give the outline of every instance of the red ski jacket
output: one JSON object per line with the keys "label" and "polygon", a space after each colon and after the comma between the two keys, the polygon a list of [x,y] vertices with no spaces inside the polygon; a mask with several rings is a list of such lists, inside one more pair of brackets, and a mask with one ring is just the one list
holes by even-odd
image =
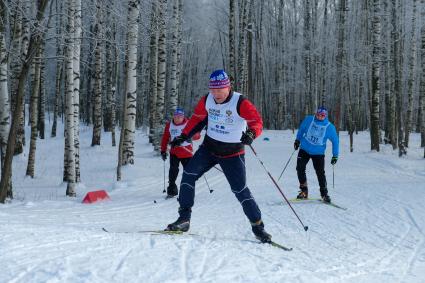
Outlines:
{"label": "red ski jacket", "polygon": [[[177,156],[179,158],[189,158],[193,156],[193,148],[191,143],[190,145],[184,146],[172,147],[170,150],[170,154]],[[169,144],[171,138],[170,131],[170,121],[166,123],[166,124],[162,138],[161,145],[161,152],[166,152],[167,150],[168,142]],[[194,134],[194,135],[191,140],[196,140],[200,139],[200,134],[199,132]],[[186,123],[189,119],[185,118],[182,123],[176,125],[181,125]]]}
{"label": "red ski jacket", "polygon": [[[263,127],[263,122],[261,117],[255,106],[246,98],[241,95],[237,105],[238,115],[246,120],[248,128],[255,133],[255,138],[261,135]],[[228,143],[216,140],[206,135],[205,135],[202,146],[204,146],[212,153],[217,156],[224,157],[231,157],[243,154],[245,153],[243,143]],[[202,97],[195,108],[193,113],[182,133],[186,135],[190,138],[196,133],[202,130],[208,123],[208,113],[206,109],[206,103],[207,95]],[[232,92],[224,103],[229,102],[234,92]]]}

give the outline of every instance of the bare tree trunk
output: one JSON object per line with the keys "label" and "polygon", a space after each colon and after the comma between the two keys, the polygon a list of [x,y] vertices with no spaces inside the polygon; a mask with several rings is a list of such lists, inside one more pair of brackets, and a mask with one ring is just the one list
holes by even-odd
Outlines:
{"label": "bare tree trunk", "polygon": [[[10,106],[9,102],[8,81],[7,77],[8,73],[8,60],[6,42],[5,26],[6,22],[2,20],[0,22],[0,150],[1,168],[3,168],[4,161],[7,145],[7,138],[9,133],[10,119]],[[6,20],[6,9],[5,2],[0,1],[0,17]]]}
{"label": "bare tree trunk", "polygon": [[371,105],[370,109],[371,113],[371,126],[370,130],[371,138],[371,150],[379,151],[380,124],[379,123],[379,106],[380,84],[379,85],[380,67],[379,59],[380,51],[380,38],[381,30],[380,17],[379,12],[380,14],[379,0],[373,0],[373,15],[372,28],[373,32],[372,41],[372,90]]}
{"label": "bare tree trunk", "polygon": [[172,35],[172,46],[171,67],[170,86],[169,105],[168,109],[170,113],[173,113],[177,107],[178,97],[177,89],[177,85],[178,77],[177,79],[178,57],[178,40],[180,36],[179,34],[180,30],[179,23],[180,25],[179,18],[179,10],[180,0],[175,0],[173,8],[173,13],[174,25]]}
{"label": "bare tree trunk", "polygon": [[95,76],[94,99],[94,122],[93,129],[92,146],[100,145],[102,125],[102,66],[102,45],[103,25],[103,21],[101,11],[101,4],[99,0],[97,0],[96,5],[96,19],[95,34],[97,35],[95,51]]}
{"label": "bare tree trunk", "polygon": [[1,174],[0,191],[0,203],[4,203],[6,198],[12,171],[11,167],[13,158],[13,154],[15,150],[15,145],[17,132],[17,128],[19,123],[20,114],[23,110],[24,86],[33,57],[37,51],[42,40],[42,31],[40,31],[40,24],[44,17],[44,13],[48,0],[40,0],[38,7],[36,19],[34,26],[34,30],[29,41],[28,47],[28,51],[23,59],[19,79],[17,86],[16,108],[12,118],[12,122],[9,134],[4,164]]}
{"label": "bare tree trunk", "polygon": [[134,164],[134,153],[135,133],[137,90],[137,52],[138,28],[139,0],[130,0],[128,4],[128,19],[127,48],[126,90],[126,96],[124,125],[122,129],[124,133],[122,136],[123,140],[122,147],[122,157],[118,157],[123,161],[118,165]]}
{"label": "bare tree trunk", "polygon": [[[421,147],[424,147],[424,159],[425,157],[425,70],[425,22],[422,22],[421,33],[421,55],[422,75],[420,85],[420,96],[419,100],[420,110],[420,120],[421,142]],[[425,19],[425,0],[421,0],[422,7],[421,14],[421,19]]]}
{"label": "bare tree trunk", "polygon": [[31,136],[29,153],[28,162],[26,173],[27,176],[34,178],[35,165],[35,161],[36,143],[38,131],[37,127],[38,123],[38,107],[39,103],[38,102],[40,91],[41,62],[41,51],[42,49],[41,45],[34,60],[34,67],[33,65],[34,73],[32,85],[30,113],[31,131]]}
{"label": "bare tree trunk", "polygon": [[73,61],[74,39],[75,30],[74,21],[74,0],[68,0],[67,13],[68,11],[67,34],[65,42],[65,91],[65,145],[65,163],[64,167],[67,184],[66,195],[72,197],[76,197],[75,186],[76,179],[75,170],[75,133],[74,129],[75,125],[74,112],[74,88]]}
{"label": "bare tree trunk", "polygon": [[149,142],[154,144],[156,136],[155,137],[156,120],[155,122],[156,112],[157,91],[158,65],[158,33],[157,29],[158,13],[158,8],[157,1],[153,1],[152,4],[151,20],[150,44],[150,95],[149,111],[150,115],[149,120]]}
{"label": "bare tree trunk", "polygon": [[236,39],[235,30],[236,14],[235,10],[236,8],[235,4],[236,0],[229,0],[229,66],[228,70],[232,83],[233,83],[236,77],[236,67],[235,60],[236,56],[235,51],[236,53],[235,44],[235,37]]}
{"label": "bare tree trunk", "polygon": [[56,72],[55,95],[55,100],[53,118],[53,123],[51,133],[51,137],[56,137],[57,123],[57,117],[59,114],[59,106],[61,95],[61,87],[63,75],[63,56],[62,41],[63,43],[62,36],[62,26],[63,22],[62,18],[59,14],[63,12],[63,8],[62,2],[60,6],[56,5],[56,12],[57,16],[56,23],[56,37],[57,35],[56,44]]}
{"label": "bare tree trunk", "polygon": [[[37,128],[39,135],[40,139],[44,139],[45,137],[45,113],[46,97],[45,92],[46,94],[45,83],[45,64],[44,60],[41,60],[40,65],[40,81],[38,105],[38,115]],[[40,47],[40,57],[44,57],[44,45],[43,43]]]}
{"label": "bare tree trunk", "polygon": [[75,17],[74,22],[74,34],[73,57],[73,84],[74,124],[74,144],[75,166],[75,182],[80,182],[80,154],[79,130],[80,102],[80,59],[82,36],[82,16],[81,0],[74,0],[74,13]]}
{"label": "bare tree trunk", "polygon": [[160,142],[164,127],[164,107],[165,89],[166,67],[166,26],[165,21],[167,13],[167,0],[160,0],[159,15],[159,27],[158,50],[158,71],[157,90],[156,111],[156,115],[155,117],[156,121],[155,134],[156,136],[154,144],[154,149],[159,152],[160,146]]}
{"label": "bare tree trunk", "polygon": [[409,67],[408,90],[408,105],[406,114],[405,129],[405,136],[404,138],[406,148],[409,146],[409,136],[411,131],[412,125],[413,100],[413,88],[415,77],[415,73],[414,68],[415,70],[416,56],[416,40],[415,36],[416,26],[416,0],[413,0],[413,11],[412,20],[411,43],[412,41],[411,53],[409,57]]}
{"label": "bare tree trunk", "polygon": [[346,17],[345,15],[347,7],[346,6],[346,0],[340,0],[337,14],[338,14],[337,28],[338,34],[337,45],[336,68],[336,89],[335,93],[336,97],[335,113],[336,113],[334,122],[338,135],[341,128],[341,123],[342,117],[341,113],[342,109],[341,101],[347,90],[346,67],[346,61],[345,38],[345,27]]}

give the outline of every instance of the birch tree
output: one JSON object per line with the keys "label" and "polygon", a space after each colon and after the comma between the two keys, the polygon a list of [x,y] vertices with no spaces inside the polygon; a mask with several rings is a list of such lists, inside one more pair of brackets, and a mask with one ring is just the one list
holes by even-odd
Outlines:
{"label": "birch tree", "polygon": [[156,129],[154,147],[156,151],[159,151],[160,146],[160,142],[163,131],[164,123],[164,106],[165,96],[166,62],[166,30],[167,0],[160,0],[159,13],[158,17],[159,19],[159,27],[158,50],[158,68],[157,91],[156,107],[155,111]]}
{"label": "birch tree", "polygon": [[411,23],[412,23],[411,28],[412,28],[410,36],[412,44],[411,47],[411,52],[409,56],[409,67],[408,90],[408,99],[406,116],[405,127],[405,134],[404,138],[405,146],[408,147],[409,145],[409,136],[411,131],[412,123],[413,101],[413,90],[415,75],[415,70],[414,72],[415,67],[416,57],[416,39],[415,35],[416,27],[416,0],[412,0],[413,4],[412,18]]}
{"label": "birch tree", "polygon": [[5,28],[7,23],[5,20],[7,16],[6,13],[6,7],[4,1],[0,1],[0,16],[3,20],[0,20],[0,148],[1,168],[3,168],[4,161],[7,144],[7,139],[9,131],[10,107],[9,102],[8,81],[7,77],[8,71],[8,60],[6,43],[6,39]]}
{"label": "birch tree", "polygon": [[79,108],[80,102],[80,61],[82,29],[82,15],[81,0],[73,0],[74,8],[74,30],[73,55],[72,59],[73,63],[73,95],[74,129],[74,143],[75,165],[75,178],[76,182],[80,182],[80,161],[79,157],[80,153],[79,130],[80,112]]}
{"label": "birch tree", "polygon": [[150,64],[150,88],[149,115],[149,142],[155,143],[155,138],[156,118],[155,120],[156,114],[157,88],[158,70],[158,27],[157,23],[158,13],[158,2],[155,0],[152,3],[152,7],[150,27],[150,54],[149,52],[150,61],[149,66]]}
{"label": "birch tree", "polygon": [[67,36],[65,42],[64,52],[65,56],[65,152],[65,160],[64,168],[67,184],[66,195],[72,197],[76,197],[75,186],[76,179],[75,168],[75,138],[74,140],[75,133],[74,129],[75,125],[74,112],[74,88],[73,61],[74,39],[75,26],[74,21],[74,0],[68,0],[67,3],[68,20],[67,25]]}
{"label": "birch tree", "polygon": [[177,107],[178,100],[177,85],[178,79],[177,75],[178,63],[178,51],[179,47],[180,29],[181,22],[180,21],[180,2],[183,0],[175,0],[173,7],[173,14],[174,24],[172,32],[172,36],[171,67],[170,86],[169,105],[168,109],[170,113],[173,113]]}
{"label": "birch tree", "polygon": [[0,203],[4,203],[8,192],[8,188],[12,172],[11,167],[13,158],[13,154],[15,150],[15,145],[18,127],[20,120],[20,114],[23,110],[24,92],[24,86],[33,58],[34,54],[36,54],[42,39],[42,35],[44,31],[42,23],[44,19],[44,12],[48,2],[48,0],[39,0],[39,2],[33,31],[29,40],[28,47],[28,51],[22,61],[19,79],[17,86],[16,108],[12,118],[10,131],[9,133],[5,159],[2,172],[1,171],[0,194]]}
{"label": "birch tree", "polygon": [[[425,22],[422,22],[421,33],[421,57],[422,73],[421,82],[419,103],[420,107],[420,121],[421,141],[421,146],[424,147],[424,159],[425,157],[425,70]],[[421,14],[421,18],[425,20],[425,0],[421,0],[422,7]]]}
{"label": "birch tree", "polygon": [[122,145],[122,152],[119,158],[123,162],[117,165],[119,166],[129,164],[134,164],[134,151],[135,135],[136,113],[137,87],[137,52],[138,30],[139,0],[130,0],[128,3],[128,21],[127,44],[127,52],[126,56],[127,60],[126,79],[126,89],[124,111],[125,111],[124,124],[122,130],[125,133],[121,136],[123,140]]}
{"label": "birch tree", "polygon": [[31,132],[30,147],[26,175],[34,179],[35,163],[36,142],[38,134],[38,112],[40,88],[41,66],[41,54],[42,48],[39,48],[36,56],[34,60],[33,70],[34,70],[31,95],[30,116]]}
{"label": "birch tree", "polygon": [[102,65],[102,47],[103,24],[101,8],[101,4],[99,0],[96,0],[96,23],[94,32],[97,36],[95,50],[95,74],[94,97],[94,122],[93,129],[92,146],[96,145],[100,145],[101,134],[102,126],[102,72],[103,74]]}
{"label": "birch tree", "polygon": [[372,5],[373,10],[372,31],[373,32],[372,37],[372,82],[371,101],[370,114],[371,126],[370,130],[371,138],[371,150],[379,151],[380,124],[379,121],[379,104],[380,86],[379,82],[380,70],[379,58],[380,52],[380,41],[381,27],[379,15],[380,11],[379,0],[373,0]]}

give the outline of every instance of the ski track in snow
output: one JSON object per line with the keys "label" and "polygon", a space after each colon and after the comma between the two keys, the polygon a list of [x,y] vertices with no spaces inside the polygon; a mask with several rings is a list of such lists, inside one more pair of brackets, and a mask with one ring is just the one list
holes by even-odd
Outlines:
{"label": "ski track in snow", "polygon": [[[110,147],[110,136],[106,134],[101,138],[106,144],[94,148],[89,146],[92,132],[89,128],[81,127],[81,182],[77,188],[77,198],[71,199],[64,196],[66,185],[62,183],[63,157],[63,138],[56,138],[37,141],[36,178],[27,178],[19,173],[14,174],[15,201],[0,207],[0,261],[4,268],[0,276],[0,282],[284,282],[425,282],[425,208],[423,204],[423,191],[425,180],[425,163],[419,135],[413,133],[407,157],[399,158],[390,146],[382,146],[381,152],[370,152],[369,133],[360,133],[354,137],[355,153],[349,153],[347,133],[341,132],[341,156],[335,168],[335,187],[332,187],[331,146],[327,145],[326,168],[329,192],[334,202],[349,209],[345,211],[318,203],[290,203],[310,230],[305,232],[253,154],[247,148],[246,159],[248,185],[260,207],[267,230],[276,242],[295,249],[288,252],[258,242],[253,236],[248,222],[222,173],[213,168],[205,175],[213,193],[209,193],[204,177],[198,179],[190,232],[197,235],[156,235],[137,231],[162,229],[177,218],[178,202],[174,199],[164,200],[163,162],[148,143],[145,133],[137,132],[135,165],[123,169],[123,181],[115,182],[116,148]],[[279,176],[292,151],[294,136],[291,131],[267,131],[252,144],[275,179]],[[295,197],[299,188],[295,170],[296,157],[295,153],[279,184],[288,198]],[[98,189],[106,189],[112,200],[90,205],[80,204],[86,192]],[[310,197],[318,197],[320,192],[311,161],[307,167]],[[27,151],[13,160],[15,172],[24,172],[27,160]],[[262,141],[267,136],[271,141]],[[110,233],[101,230],[106,227]]]}

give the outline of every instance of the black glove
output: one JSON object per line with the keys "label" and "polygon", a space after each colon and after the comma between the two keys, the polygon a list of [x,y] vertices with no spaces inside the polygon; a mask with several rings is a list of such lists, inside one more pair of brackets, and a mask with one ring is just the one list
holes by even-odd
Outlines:
{"label": "black glove", "polygon": [[300,145],[300,141],[299,140],[295,140],[294,145],[294,149],[297,150],[298,150]]}
{"label": "black glove", "polygon": [[338,157],[337,156],[333,156],[331,159],[331,164],[334,165],[337,163],[338,159]]}
{"label": "black glove", "polygon": [[167,153],[163,151],[162,153],[161,151],[161,157],[164,162],[167,158]]}
{"label": "black glove", "polygon": [[249,128],[246,132],[242,132],[242,136],[240,140],[242,143],[243,144],[247,145],[251,145],[252,143],[255,138],[255,133],[251,130]]}
{"label": "black glove", "polygon": [[174,147],[179,146],[189,138],[184,134],[181,134],[181,135],[174,138],[170,143],[171,147]]}

